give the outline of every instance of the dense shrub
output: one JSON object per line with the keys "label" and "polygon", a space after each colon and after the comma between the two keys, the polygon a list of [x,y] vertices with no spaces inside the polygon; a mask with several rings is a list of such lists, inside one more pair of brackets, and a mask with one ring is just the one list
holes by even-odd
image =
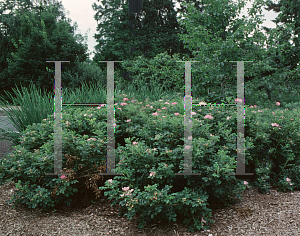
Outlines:
{"label": "dense shrub", "polygon": [[[94,119],[79,113],[77,117],[71,121],[74,125],[68,128],[70,117],[73,115],[71,109],[69,114],[63,114],[63,121],[68,121],[63,123],[63,137],[62,141],[63,151],[63,172],[72,174],[65,179],[50,176],[46,176],[45,173],[54,173],[54,150],[53,115],[48,116],[48,119],[44,119],[42,123],[30,125],[22,134],[20,145],[16,146],[16,151],[5,159],[2,160],[0,182],[2,183],[8,180],[13,180],[22,187],[14,196],[15,203],[25,203],[31,208],[40,207],[47,209],[60,204],[74,205],[77,195],[70,199],[74,192],[78,192],[79,195],[85,192],[88,188],[93,187],[94,192],[99,196],[98,181],[102,180],[96,173],[105,172],[106,152],[105,143],[104,139],[105,135],[106,123],[102,118],[106,116],[99,113]],[[90,139],[87,134],[92,134],[94,130],[97,134],[98,140]],[[44,193],[33,198],[32,195],[35,191],[34,189],[39,189],[38,193]],[[80,108],[73,112],[78,112]],[[72,127],[75,127],[73,131]]]}
{"label": "dense shrub", "polygon": [[[236,202],[245,187],[243,180],[228,174],[236,171],[236,129],[237,119],[235,107],[193,106],[192,146],[193,172],[201,175],[174,175],[184,171],[184,105],[180,100],[176,102],[161,100],[154,102],[138,102],[133,98],[129,99],[123,94],[115,99],[115,135],[117,147],[115,153],[117,173],[125,174],[120,176],[100,178],[97,173],[105,171],[106,149],[107,113],[105,107],[89,108],[67,108],[62,116],[63,140],[63,171],[72,175],[53,177],[44,174],[53,172],[54,147],[53,114],[40,123],[29,126],[23,133],[15,152],[2,161],[0,168],[0,183],[14,179],[18,190],[14,195],[12,201],[34,207],[50,208],[62,204],[72,206],[76,201],[76,197],[91,187],[98,197],[102,190],[107,190],[104,194],[116,204],[120,205],[120,213],[132,218],[136,214],[139,218],[139,226],[142,227],[151,220],[165,219],[169,221],[183,220],[185,224],[189,225],[191,230],[209,228],[205,223],[210,222],[211,205],[215,203],[226,205]],[[245,133],[245,143],[246,173],[252,172],[256,174],[251,183],[263,191],[269,189],[268,176],[270,176],[270,183],[284,191],[299,188],[299,143],[300,139],[298,110],[279,111],[266,109],[262,111],[254,107],[246,108]],[[232,103],[229,98],[225,103]]]}
{"label": "dense shrub", "polygon": [[67,84],[68,89],[73,89],[81,87],[83,83],[89,84],[97,82],[97,83],[101,85],[105,85],[107,80],[107,75],[106,71],[102,71],[95,63],[81,62],[76,61],[73,70],[67,70],[69,69],[62,70],[62,75],[64,83],[65,84]]}
{"label": "dense shrub", "polygon": [[[255,170],[257,176],[254,182],[261,192],[265,192],[269,190],[271,185],[279,188],[284,185],[280,180],[288,177],[294,180],[298,180],[293,173],[293,179],[286,173],[299,171],[300,153],[300,131],[299,126],[300,122],[298,109],[290,109],[278,110],[265,108],[267,109],[252,110],[246,118],[246,120],[249,119],[249,125],[246,126],[246,136],[250,137],[255,147],[251,152],[251,156],[249,160],[252,173]],[[294,190],[300,187],[299,182],[294,184]]]}
{"label": "dense shrub", "polygon": [[[201,200],[207,194],[207,203],[217,202],[225,205],[233,201],[238,194],[243,188],[242,183],[227,174],[235,169],[233,156],[236,155],[236,117],[234,112],[227,107],[208,107],[195,109],[193,128],[193,172],[202,174],[199,176],[185,176],[184,180],[173,175],[183,168],[183,153],[181,148],[175,148],[183,146],[183,126],[182,119],[167,115],[176,112],[183,115],[182,105],[172,106],[164,113],[163,104],[150,104],[158,116],[160,111],[167,116],[158,120],[147,119],[143,124],[140,119],[142,115],[125,116],[124,119],[134,117],[130,122],[137,125],[129,130],[136,139],[132,144],[128,141],[128,147],[120,150],[119,155],[122,159],[117,168],[119,174],[124,172],[124,176],[117,177],[106,182],[106,186],[99,189],[108,189],[107,195],[117,203],[121,205],[123,210],[127,216],[131,217],[136,214],[140,216],[140,226],[151,220],[148,216],[148,212],[155,216],[158,214],[153,212],[161,212],[160,216],[171,221],[170,212],[162,209],[169,209],[168,205],[156,195],[163,194],[165,186],[170,186],[172,198],[178,200],[178,195],[187,188],[196,191]],[[269,153],[273,151],[275,155],[268,159],[262,154],[260,146],[264,143],[259,137],[268,137],[266,133],[273,134],[279,134],[286,139],[281,139],[277,136],[277,145],[280,146],[288,140],[299,143],[299,121],[290,117],[297,117],[298,111],[293,112],[286,110],[290,119],[286,119],[280,133],[276,124],[282,122],[278,115],[279,111],[274,112],[266,110],[260,110],[256,111],[255,107],[246,108],[246,149],[245,153],[246,161],[246,173],[256,173],[251,182],[262,192],[270,188],[268,181],[271,175],[271,185],[276,186],[280,185],[282,190],[290,190],[299,189],[299,179],[295,178],[295,173],[300,173],[298,168],[299,162],[297,145],[289,146],[274,152],[273,143],[268,142],[264,147],[264,153]],[[283,162],[291,164],[289,176],[294,176],[292,185],[288,177],[283,178],[287,173],[287,168],[279,177],[276,173],[276,168],[281,168]],[[184,221],[191,225],[191,229],[203,228],[203,222],[193,215],[193,219]],[[133,109],[132,103],[123,107],[124,114],[129,114]],[[198,210],[204,216],[208,216],[208,211],[203,208]],[[213,120],[202,120],[204,114],[209,114]],[[176,216],[180,215],[177,210],[172,208],[171,212]],[[151,187],[153,191],[139,192],[145,190],[146,186]],[[289,135],[291,130],[296,131],[292,137]],[[276,159],[280,159],[282,163],[276,163]],[[264,114],[261,118],[256,112]],[[184,209],[189,208],[182,203]],[[295,121],[292,125],[288,120]],[[156,181],[149,181],[150,177]],[[264,124],[259,126],[263,119]],[[124,196],[125,191],[129,197]],[[147,204],[149,198],[152,202]],[[186,210],[193,213],[192,209]],[[156,221],[161,217],[155,217]],[[182,199],[183,203],[187,199]]]}
{"label": "dense shrub", "polygon": [[184,63],[176,62],[177,61],[182,61],[177,53],[172,56],[174,57],[169,56],[166,52],[164,53],[158,54],[155,58],[151,59],[147,59],[142,56],[137,57],[135,61],[125,61],[120,65],[130,71],[133,78],[132,84],[136,86],[136,88],[147,87],[151,87],[150,85],[156,84],[163,87],[164,91],[176,89],[174,90],[184,93],[184,87],[185,83],[184,78],[185,67]]}

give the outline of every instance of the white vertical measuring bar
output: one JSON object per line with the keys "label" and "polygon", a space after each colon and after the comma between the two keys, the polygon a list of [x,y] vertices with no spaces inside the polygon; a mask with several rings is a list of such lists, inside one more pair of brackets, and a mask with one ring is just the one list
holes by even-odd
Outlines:
{"label": "white vertical measuring bar", "polygon": [[193,151],[192,144],[192,121],[191,117],[192,107],[191,84],[191,62],[200,62],[198,61],[176,61],[179,62],[185,62],[185,96],[184,100],[185,102],[184,108],[185,112],[184,123],[185,128],[184,131],[184,169],[183,173],[175,173],[175,175],[201,175],[201,173],[192,173],[192,149]]}
{"label": "white vertical measuring bar", "polygon": [[55,95],[54,98],[54,173],[45,173],[45,175],[70,175],[70,173],[62,173],[62,121],[61,123],[62,117],[62,93],[61,72],[61,62],[71,62],[69,61],[45,61],[48,62],[54,62],[55,64],[55,75],[54,79],[55,83],[54,90]]}
{"label": "white vertical measuring bar", "polygon": [[245,131],[244,124],[245,119],[244,96],[244,62],[253,62],[251,61],[229,61],[232,62],[237,62],[237,98],[242,100],[241,101],[237,101],[237,164],[236,173],[229,173],[229,175],[254,175],[254,173],[245,173],[245,140],[244,135]]}
{"label": "white vertical measuring bar", "polygon": [[124,175],[115,173],[115,140],[114,136],[115,126],[114,128],[115,121],[114,114],[115,116],[114,105],[114,62],[123,62],[121,61],[98,61],[101,62],[107,62],[107,166],[106,173],[98,173],[98,175]]}

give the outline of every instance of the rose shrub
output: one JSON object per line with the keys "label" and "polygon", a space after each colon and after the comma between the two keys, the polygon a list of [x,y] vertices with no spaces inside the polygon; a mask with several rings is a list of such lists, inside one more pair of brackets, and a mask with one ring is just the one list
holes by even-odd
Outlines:
{"label": "rose shrub", "polygon": [[[142,112],[129,121],[136,125],[136,129],[131,129],[132,137],[138,137],[142,140],[129,140],[126,148],[118,149],[117,155],[123,159],[117,159],[117,172],[125,175],[116,177],[99,189],[108,190],[105,194],[122,208],[123,212],[130,218],[134,215],[140,215],[140,227],[152,219],[151,215],[157,220],[161,218],[172,220],[170,216],[170,206],[156,196],[162,194],[167,186],[171,191],[170,196],[176,203],[181,193],[187,189],[193,189],[201,199],[207,199],[207,203],[217,202],[225,205],[233,201],[244,188],[243,184],[236,178],[227,174],[234,172],[236,162],[232,157],[236,155],[236,137],[235,133],[237,121],[232,110],[227,107],[204,107],[193,109],[195,119],[193,123],[193,172],[202,174],[198,176],[175,176],[175,173],[182,172],[183,168],[183,153],[182,149],[183,141],[183,120],[179,115],[183,115],[182,106],[171,106],[167,108],[168,112],[164,113],[164,104],[146,104],[141,111],[147,110],[147,106],[155,111],[152,116],[159,116],[158,120],[149,119],[141,123]],[[246,160],[246,173],[254,173],[255,177],[251,181],[261,192],[269,188],[268,182],[271,172],[273,177],[271,183],[274,187],[278,181],[276,170],[281,165],[275,162],[278,156],[282,162],[289,162],[292,166],[299,163],[299,158],[292,158],[293,155],[279,155],[280,151],[271,158],[266,159],[256,147],[260,147],[262,143],[260,136],[266,136],[266,132],[271,133],[277,133],[275,122],[280,118],[269,111],[265,113],[263,118],[256,114],[255,107],[246,108],[245,156]],[[205,228],[199,218],[202,213],[203,217],[209,217],[209,210],[202,206],[193,217],[186,217],[184,210],[172,209],[174,217],[185,217],[185,223],[191,225],[191,230]],[[292,137],[295,142],[299,142],[299,119],[294,123],[286,122],[281,134],[287,139],[278,139],[278,146],[290,137],[290,129],[296,131]],[[299,156],[299,150],[294,146],[289,146],[283,149],[286,153],[293,153],[295,157]],[[191,206],[197,202],[190,199],[193,203],[189,207],[184,205],[186,198],[181,201],[179,209],[184,209],[190,213],[194,213]],[[126,115],[134,109],[133,104],[126,104],[122,110]],[[272,148],[272,143],[268,142],[264,147],[264,151],[269,153]],[[288,112],[290,117],[298,117],[298,111]],[[265,121],[263,127],[254,125],[261,120]],[[130,187],[132,191],[124,195],[123,189]],[[175,114],[172,118],[166,114]],[[152,192],[145,187],[152,188]],[[258,109],[259,114],[264,112]],[[296,186],[299,188],[299,180]],[[204,120],[200,119],[204,116]]]}
{"label": "rose shrub", "polygon": [[[269,191],[271,186],[276,187],[283,190],[284,184],[279,180],[291,176],[299,180],[296,176],[299,175],[300,153],[300,128],[299,109],[287,109],[282,110],[276,109],[256,109],[250,106],[248,115],[246,114],[246,121],[248,116],[249,122],[245,129],[246,136],[249,136],[255,148],[251,150],[251,154],[248,160],[249,165],[246,166],[246,172],[250,172],[255,173],[256,177],[251,181],[253,185],[257,187],[260,192],[265,192]],[[298,180],[292,188],[296,189],[300,187]],[[277,107],[282,104],[277,103]]]}
{"label": "rose shrub", "polygon": [[[62,142],[62,158],[63,173],[70,173],[70,176],[45,176],[45,173],[54,173],[54,151],[53,115],[51,115],[40,124],[29,125],[25,130],[15,151],[5,159],[1,159],[0,174],[0,184],[10,179],[15,181],[17,190],[12,199],[14,203],[26,204],[30,207],[52,208],[61,204],[71,206],[76,202],[76,197],[91,187],[98,197],[104,191],[115,204],[120,204],[120,212],[128,217],[139,216],[139,226],[141,227],[151,220],[164,219],[168,221],[183,220],[191,229],[208,229],[206,222],[210,220],[210,206],[215,203],[226,205],[236,202],[245,187],[243,180],[228,173],[235,173],[236,163],[236,127],[237,121],[236,108],[231,106],[193,106],[192,119],[192,154],[193,160],[192,171],[200,175],[174,175],[184,171],[184,146],[184,105],[182,101],[172,102],[166,99],[153,102],[138,102],[133,98],[128,99],[125,94],[115,97],[115,106],[116,172],[125,175],[117,176],[100,176],[96,174],[105,171],[106,153],[107,112],[105,107],[89,108],[64,108],[62,118],[63,137]],[[269,186],[268,179],[275,187],[276,183],[283,190],[299,189],[299,144],[300,140],[299,123],[299,114],[297,110],[284,110],[285,121],[281,116],[281,111],[266,110],[256,113],[256,107],[246,108],[245,133],[245,159],[246,173],[255,173],[254,179],[248,181],[262,190],[267,190]],[[286,183],[285,178],[290,178],[292,185]],[[224,103],[234,103],[229,99]],[[198,100],[192,102],[198,104]]]}
{"label": "rose shrub", "polygon": [[[98,183],[102,178],[96,173],[105,172],[106,150],[104,138],[105,136],[106,122],[102,119],[106,116],[102,113],[98,113],[92,118],[80,112],[81,108],[75,109],[69,108],[67,114],[63,113],[63,132],[62,147],[63,173],[70,173],[70,176],[65,179],[45,175],[45,173],[54,173],[54,132],[53,134],[54,122],[53,115],[49,116],[40,123],[29,126],[22,134],[20,145],[16,146],[16,150],[6,158],[1,160],[2,164],[0,167],[0,184],[12,179],[16,183],[18,183],[19,190],[13,195],[12,199],[14,203],[26,203],[30,208],[40,207],[48,209],[61,204],[65,204],[69,206],[73,205],[77,196],[84,193],[91,187],[98,197],[100,193],[98,187]],[[35,197],[31,195],[39,189]],[[93,135],[98,137],[89,139]],[[70,196],[74,197],[73,200]]]}

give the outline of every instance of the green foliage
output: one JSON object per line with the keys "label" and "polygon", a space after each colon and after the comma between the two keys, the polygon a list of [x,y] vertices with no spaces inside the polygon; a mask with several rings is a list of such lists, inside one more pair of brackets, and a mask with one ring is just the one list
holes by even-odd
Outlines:
{"label": "green foliage", "polygon": [[[14,180],[19,189],[14,195],[11,202],[15,204],[25,204],[32,208],[40,207],[44,209],[48,209],[63,204],[70,206],[76,203],[76,197],[85,192],[95,183],[97,187],[97,174],[100,170],[105,171],[105,157],[104,148],[105,142],[100,138],[96,143],[93,139],[89,139],[86,133],[90,134],[92,125],[96,128],[91,132],[97,133],[97,138],[104,137],[103,131],[106,127],[105,122],[102,122],[106,114],[102,114],[94,119],[90,120],[82,114],[77,118],[69,108],[69,114],[63,114],[63,139],[62,143],[63,157],[63,173],[71,173],[65,180],[62,175],[57,178],[50,176],[45,176],[45,173],[54,173],[54,167],[53,163],[54,157],[53,148],[54,144],[53,121],[53,115],[50,116],[41,123],[29,125],[26,130],[22,132],[15,152],[2,159],[0,179],[1,185],[8,180]],[[67,129],[69,123],[65,124],[65,120],[69,120],[72,125]],[[99,194],[98,188],[94,193]],[[93,177],[93,182],[88,180]],[[77,191],[77,195],[73,194]]]}
{"label": "green foliage", "polygon": [[[11,88],[21,83],[26,88],[32,80],[39,88],[43,87],[52,92],[53,90],[54,63],[47,63],[44,61],[60,60],[67,60],[71,63],[62,63],[62,68],[71,70],[75,65],[76,60],[82,62],[87,60],[87,45],[83,43],[83,38],[75,35],[76,25],[71,26],[71,19],[66,20],[63,13],[61,3],[55,3],[47,2],[41,6],[42,10],[38,9],[32,9],[28,6],[20,6],[21,1],[17,1],[15,4],[20,7],[7,14],[3,14],[2,17],[6,34],[1,32],[0,48],[4,50],[4,54],[0,59],[1,68],[0,77],[0,87],[4,90],[11,91]],[[6,6],[12,1],[8,1],[3,6],[2,11],[10,7]],[[64,88],[71,81],[62,80]]]}
{"label": "green foliage", "polygon": [[131,82],[136,88],[140,88],[139,91],[143,87],[149,88],[153,86],[160,86],[164,91],[169,93],[174,90],[179,91],[184,95],[184,88],[185,84],[184,77],[184,71],[185,67],[184,63],[176,62],[177,61],[181,61],[178,54],[173,55],[173,57],[170,56],[165,52],[158,55],[152,59],[147,59],[143,56],[137,57],[135,61],[130,61],[126,60],[121,66],[127,69],[135,79]]}
{"label": "green foliage", "polygon": [[[262,192],[265,192],[269,190],[270,186],[278,186],[278,180],[283,177],[290,177],[285,175],[293,168],[297,168],[299,161],[298,155],[300,155],[299,144],[298,144],[300,135],[299,124],[299,119],[295,119],[299,113],[298,109],[289,110],[287,109],[279,111],[271,108],[272,110],[267,109],[263,110],[254,111],[247,116],[250,124],[245,130],[246,134],[252,141],[255,147],[252,151],[249,161],[250,165],[247,172],[253,172],[255,170],[257,177],[253,184]],[[298,182],[294,187],[298,186]],[[255,113],[255,120],[251,120],[254,118]]]}
{"label": "green foliage", "polygon": [[[118,94],[115,98],[116,114],[115,118],[116,160],[115,171],[123,174],[107,182],[96,173],[105,171],[106,152],[105,141],[107,126],[107,112],[105,108],[67,107],[63,110],[62,119],[63,138],[62,143],[62,159],[63,173],[71,173],[67,178],[46,176],[45,173],[53,173],[54,146],[53,115],[49,115],[39,123],[27,126],[26,130],[20,133],[16,150],[1,161],[0,170],[0,184],[12,180],[16,183],[17,189],[10,202],[16,204],[24,204],[32,208],[40,207],[45,210],[64,205],[73,206],[90,187],[96,197],[102,194],[101,190],[107,190],[104,194],[109,195],[114,204],[119,204],[121,212],[130,219],[135,216],[139,216],[139,228],[153,220],[182,221],[192,230],[208,229],[207,221],[211,222],[209,218],[211,214],[210,206],[216,203],[224,205],[235,203],[245,187],[241,180],[229,174],[235,172],[236,164],[236,112],[234,107],[194,106],[192,115],[193,125],[192,153],[193,161],[192,171],[201,175],[176,176],[175,173],[182,173],[184,169],[184,105],[182,99],[175,95],[158,100],[139,102],[133,97],[129,97],[125,94]],[[299,189],[299,155],[300,133],[297,109],[274,110],[279,107],[275,105],[261,111],[258,107],[246,108],[245,133],[245,158],[246,173],[255,173],[255,177],[250,182],[262,192],[268,191],[271,185],[276,186],[283,191]],[[227,97],[226,103],[233,103],[233,98]],[[194,103],[201,101],[195,98]],[[283,180],[290,178],[292,182]],[[79,97],[84,98],[84,92]],[[212,119],[205,116],[209,114]],[[98,93],[96,89],[91,91]]]}
{"label": "green foliage", "polygon": [[188,229],[193,232],[196,228],[197,230],[204,229],[208,229],[207,225],[204,226],[204,222],[215,222],[207,218],[211,216],[211,209],[207,208],[207,200],[208,196],[199,190],[193,191],[189,188],[185,188],[182,192],[170,193],[171,186],[166,185],[163,189],[157,189],[157,184],[145,186],[143,190],[137,189],[130,189],[125,195],[125,190],[121,191],[119,189],[120,182],[117,179],[124,181],[125,178],[115,177],[111,184],[106,182],[105,187],[101,187],[101,189],[109,189],[105,193],[105,195],[109,196],[109,199],[114,201],[113,205],[117,202],[121,207],[121,211],[128,219],[132,219],[135,215],[140,214],[138,228],[144,228],[145,224],[151,221],[157,222],[159,220],[172,222],[176,222],[178,218],[184,219],[183,223],[191,227]]}
{"label": "green foliage", "polygon": [[[213,91],[217,94],[222,94],[223,85],[236,88],[236,70],[233,63],[229,63],[229,61],[256,61],[248,65],[246,62],[247,73],[249,67],[255,68],[256,64],[263,58],[264,50],[257,50],[257,46],[253,43],[260,43],[264,36],[255,28],[260,19],[256,18],[250,21],[245,18],[237,19],[237,16],[241,9],[246,3],[245,1],[238,1],[237,3],[225,0],[208,1],[204,7],[205,12],[197,11],[193,5],[184,4],[187,8],[189,17],[179,20],[179,23],[185,27],[188,33],[180,35],[181,40],[188,44],[188,48],[192,51],[194,56],[193,60],[201,62],[192,67],[193,75],[193,82],[196,86],[192,88],[207,99],[208,95],[207,88]],[[253,37],[247,36],[255,29]],[[217,100],[212,101],[220,103],[220,98]]]}
{"label": "green foliage", "polygon": [[98,88],[101,88],[107,84],[107,75],[106,71],[102,71],[93,61],[87,61],[85,62],[75,62],[75,66],[72,70],[66,69],[67,70],[62,70],[62,78],[64,78],[64,81],[69,81],[69,82],[67,87],[63,87],[63,91],[65,91],[67,96],[68,96],[67,90],[70,91],[75,91],[75,89],[77,89],[81,87],[85,84],[97,84]]}
{"label": "green foliage", "polygon": [[[276,29],[271,30],[265,26],[264,28],[266,31],[271,33],[270,36],[276,31],[279,33],[278,38],[277,38],[280,44],[276,44],[276,42],[270,42],[271,46],[279,49],[278,52],[281,57],[281,62],[282,67],[290,66],[291,69],[294,69],[300,61],[299,47],[300,47],[299,39],[300,21],[299,13],[300,9],[300,2],[296,0],[288,0],[284,1],[280,0],[279,2],[275,3],[270,0],[266,1],[267,10],[272,10],[279,13],[275,20],[271,20],[277,25]],[[294,34],[294,36],[291,35]]]}
{"label": "green foliage", "polygon": [[[20,108],[11,108],[7,102],[2,97],[0,103],[5,115],[7,116],[18,132],[24,131],[28,125],[32,125],[34,123],[39,123],[49,115],[54,113],[53,99],[50,94],[46,95],[45,93],[42,94],[41,90],[36,88],[34,84],[30,85],[29,89],[22,87],[21,93],[18,89],[14,89],[14,96],[9,93],[5,91],[7,95],[13,102],[15,106],[20,106]],[[6,133],[5,139],[9,139],[13,141],[16,146],[17,140],[20,134],[10,133]],[[6,132],[1,129],[0,128],[1,132]]]}
{"label": "green foliage", "polygon": [[[97,19],[113,15],[99,24],[98,53],[93,60],[125,60],[118,64],[132,73],[134,80],[131,86],[121,77],[122,70],[115,70],[115,109],[116,168],[116,172],[125,174],[106,181],[96,174],[105,171],[106,151],[105,143],[107,113],[105,108],[77,108],[64,107],[62,119],[63,137],[63,172],[71,175],[54,177],[44,175],[53,172],[54,146],[53,100],[40,93],[18,92],[17,99],[12,98],[14,105],[21,105],[22,111],[9,111],[21,133],[12,135],[16,150],[0,161],[0,184],[13,179],[17,189],[10,202],[16,204],[25,204],[31,208],[39,207],[47,209],[62,205],[72,206],[76,203],[79,196],[91,188],[97,197],[104,191],[115,204],[119,204],[121,212],[130,219],[139,216],[139,227],[144,227],[147,222],[160,220],[173,221],[181,220],[193,230],[208,229],[211,213],[210,206],[216,203],[224,205],[234,204],[245,187],[240,178],[227,174],[236,172],[236,107],[193,106],[193,137],[192,142],[193,172],[201,175],[176,176],[184,170],[184,86],[184,64],[176,61],[185,60],[201,61],[192,66],[193,104],[200,101],[233,103],[236,95],[236,67],[230,66],[229,61],[254,61],[250,64],[245,63],[245,95],[247,104],[257,104],[245,109],[245,172],[256,174],[248,181],[261,192],[267,192],[272,186],[281,191],[292,191],[300,188],[299,168],[300,138],[297,88],[289,89],[286,85],[296,84],[295,79],[299,74],[297,62],[298,40],[294,40],[295,45],[288,43],[292,32],[298,34],[297,18],[293,24],[284,13],[295,13],[299,4],[292,0],[284,2],[279,19],[286,24],[268,32],[268,38],[257,29],[262,20],[258,14],[266,1],[256,0],[249,11],[251,19],[236,19],[237,15],[246,2],[240,0],[236,3],[226,0],[208,1],[204,4],[193,0],[184,5],[181,11],[185,12],[185,19],[180,19],[181,28],[176,31],[177,21],[170,1],[158,1],[155,7],[153,1],[145,1],[143,10],[144,18],[127,16],[128,5],[122,1],[102,1],[104,6],[113,6],[113,9],[106,9],[93,5]],[[106,103],[106,63],[100,63],[103,67],[87,60],[81,36],[74,36],[74,29],[61,13],[59,4],[43,5],[39,8],[26,3],[22,8],[1,18],[6,30],[0,30],[0,49],[5,53],[0,56],[0,77],[3,88],[13,82],[34,80],[39,85],[47,74],[51,93],[54,69],[50,64],[43,73],[43,61],[65,58],[71,62],[63,65],[63,103]],[[188,52],[192,51],[195,58],[182,50],[182,46],[174,35],[179,32]],[[127,50],[130,45],[136,46],[136,50],[131,59]],[[131,19],[139,34],[134,35],[129,26]],[[87,87],[94,82],[99,82],[94,88]],[[9,5],[5,4],[0,10],[1,14]],[[13,5],[23,1],[6,1]],[[262,48],[266,40],[269,49]],[[100,35],[108,37],[101,41]],[[280,101],[279,108],[274,101]],[[214,118],[205,119],[208,114]],[[34,45],[39,50],[31,50]]]}
{"label": "green foliage", "polygon": [[[286,76],[295,76],[294,72],[285,73],[290,69],[296,68],[291,63],[287,61],[281,52],[287,52],[292,54],[297,48],[287,43],[287,38],[282,38],[288,34],[276,30],[270,30],[269,35],[265,36],[258,28],[263,21],[257,13],[261,11],[266,2],[257,0],[248,11],[251,19],[247,19],[243,16],[241,20],[237,18],[238,14],[243,6],[247,3],[244,1],[233,2],[226,0],[220,0],[218,1],[207,1],[200,7],[202,11],[199,11],[199,6],[190,4],[183,4],[186,8],[188,17],[183,18],[179,17],[179,23],[187,29],[187,34],[181,34],[180,37],[183,42],[187,44],[188,49],[192,51],[194,56],[193,60],[201,61],[192,67],[193,83],[193,90],[198,92],[210,102],[219,102],[227,96],[223,94],[224,88],[229,89],[229,94],[236,91],[236,64],[228,61],[253,61],[253,63],[245,63],[245,81],[254,84],[258,82],[260,83],[255,89],[263,84],[263,86],[271,86],[268,98],[274,102],[274,93],[281,90],[280,86],[287,84]],[[251,96],[245,97],[250,105]],[[266,42],[268,46],[268,51],[263,47]],[[250,90],[248,85],[244,90]],[[213,92],[208,93],[208,89]]]}
{"label": "green foliage", "polygon": [[[191,51],[185,49],[183,44],[179,41],[178,34],[183,32],[178,23],[176,17],[176,12],[174,8],[174,4],[171,0],[143,1],[143,7],[140,14],[135,15],[133,14],[128,15],[128,1],[119,1],[102,1],[102,5],[93,4],[93,8],[96,12],[95,19],[99,22],[97,28],[98,33],[95,36],[98,43],[95,47],[96,51],[94,59],[95,62],[101,61],[112,60],[120,61],[125,60],[131,60],[142,55],[149,59],[160,53],[167,51],[169,55],[180,53],[180,55],[191,54]],[[105,64],[100,62],[99,66],[104,70]],[[131,51],[128,49],[132,47]]]}
{"label": "green foliage", "polygon": [[[210,210],[206,207],[206,199],[210,202],[229,203],[244,187],[235,177],[227,175],[234,172],[235,161],[226,150],[228,148],[233,154],[233,144],[221,149],[221,144],[235,142],[229,128],[225,130],[222,123],[218,124],[218,130],[223,141],[218,142],[219,136],[213,137],[207,134],[209,129],[212,125],[204,121],[202,127],[195,119],[193,146],[193,173],[201,173],[201,176],[194,176],[176,177],[175,173],[183,172],[183,152],[182,148],[183,142],[182,133],[184,132],[182,124],[183,112],[176,104],[165,105],[167,108],[165,121],[158,121],[161,119],[149,117],[152,112],[163,107],[163,103],[156,103],[144,110],[148,114],[131,116],[134,108],[131,104],[122,106],[121,114],[122,120],[116,120],[117,128],[119,123],[123,135],[129,132],[129,137],[133,137],[138,143],[132,143],[131,138],[125,140],[126,146],[118,146],[116,161],[117,165],[116,172],[125,174],[114,178],[113,183],[118,180],[111,188],[109,183],[103,189],[111,190],[104,194],[109,195],[110,199],[114,199],[114,204],[119,204],[130,220],[133,215],[139,215],[139,227],[152,220],[156,221],[162,218],[174,221],[179,218],[185,218],[184,222],[194,229],[207,229],[201,222],[201,218],[209,215]],[[122,196],[119,184],[124,187],[129,187],[133,189],[132,198]],[[132,126],[120,122],[130,117]],[[181,111],[179,116],[171,116],[177,111]],[[170,194],[163,193],[169,189],[172,190]],[[186,218],[192,211],[193,217]],[[153,177],[149,176],[150,172],[155,173]],[[203,201],[199,208],[199,201]],[[217,133],[213,128],[212,132]],[[221,119],[217,116],[216,120]]]}

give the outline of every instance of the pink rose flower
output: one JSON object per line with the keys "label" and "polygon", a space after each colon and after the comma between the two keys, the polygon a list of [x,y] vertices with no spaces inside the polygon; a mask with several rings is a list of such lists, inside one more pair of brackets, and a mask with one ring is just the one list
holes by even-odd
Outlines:
{"label": "pink rose flower", "polygon": [[214,118],[210,115],[207,115],[203,118],[206,119],[212,119]]}
{"label": "pink rose flower", "polygon": [[155,176],[155,172],[151,172],[150,175],[150,177]]}
{"label": "pink rose flower", "polygon": [[123,187],[122,190],[126,192],[127,191],[131,188],[127,187]]}
{"label": "pink rose flower", "polygon": [[96,138],[91,138],[87,139],[87,141],[93,140],[96,141]]}

